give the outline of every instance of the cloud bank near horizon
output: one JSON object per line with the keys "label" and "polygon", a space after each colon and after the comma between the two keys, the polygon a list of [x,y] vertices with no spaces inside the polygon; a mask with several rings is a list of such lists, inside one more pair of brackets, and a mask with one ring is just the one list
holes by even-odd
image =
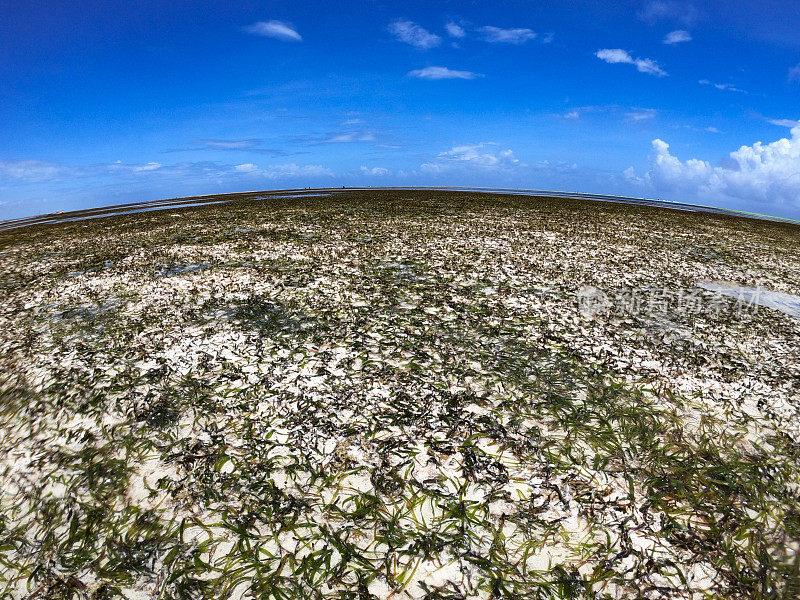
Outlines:
{"label": "cloud bank near horizon", "polygon": [[[777,215],[800,217],[800,121],[788,119],[769,119],[773,124],[791,127],[789,136],[768,143],[756,142],[733,151],[716,165],[699,158],[682,159],[675,155],[667,142],[659,138],[652,140],[648,170],[640,175],[631,166],[616,178],[623,186],[614,188],[614,174],[596,179],[592,187],[586,172],[577,165],[545,160],[533,162],[520,159],[511,148],[496,142],[462,143],[436,153],[409,171],[363,166],[342,170],[319,164],[280,163],[263,166],[252,162],[229,164],[205,161],[165,164],[155,161],[74,167],[36,160],[0,161],[0,187],[28,187],[42,182],[71,187],[77,179],[96,186],[109,185],[107,177],[113,175],[131,189],[152,184],[155,189],[178,189],[163,186],[189,181],[199,184],[266,189],[273,185],[295,187],[341,185],[423,185],[454,184],[497,186],[550,189],[563,185],[583,191],[604,192],[614,189],[616,193],[653,197],[690,203],[725,206]],[[624,117],[633,122],[648,121],[656,117],[650,111]],[[606,191],[596,185],[609,186]]]}
{"label": "cloud bank near horizon", "polygon": [[759,141],[751,145],[745,145],[734,151],[718,166],[713,166],[709,161],[693,158],[682,161],[670,152],[670,144],[660,139],[653,139],[649,170],[642,176],[638,176],[632,166],[623,173],[629,181],[674,200],[685,198],[714,205],[733,204],[740,207],[750,206],[753,210],[788,209],[793,212],[800,211],[800,124],[790,129],[790,137],[765,144]]}

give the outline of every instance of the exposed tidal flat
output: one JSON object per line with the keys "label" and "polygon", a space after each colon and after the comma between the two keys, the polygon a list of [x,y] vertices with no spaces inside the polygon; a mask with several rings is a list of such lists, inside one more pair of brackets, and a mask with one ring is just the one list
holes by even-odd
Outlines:
{"label": "exposed tidal flat", "polygon": [[[800,226],[728,216],[604,202],[446,191],[359,191],[291,197],[251,193],[149,211],[0,231],[0,598],[486,598],[797,598],[800,594],[800,318],[752,300],[756,291],[790,306],[800,291]],[[717,281],[751,291],[745,297],[725,295]]]}

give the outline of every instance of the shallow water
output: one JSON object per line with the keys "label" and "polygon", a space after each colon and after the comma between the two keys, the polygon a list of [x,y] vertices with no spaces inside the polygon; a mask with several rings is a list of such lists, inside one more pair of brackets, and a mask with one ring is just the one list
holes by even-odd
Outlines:
{"label": "shallow water", "polygon": [[51,222],[66,222],[77,221],[110,216],[115,216],[138,213],[180,208],[202,206],[226,203],[230,201],[227,200],[202,202],[190,203],[178,203],[156,204],[143,208],[139,208],[128,210],[103,213],[95,215],[91,215],[72,218],[55,219]]}
{"label": "shallow water", "polygon": [[186,273],[190,273],[202,271],[208,269],[211,265],[208,263],[202,263],[200,264],[172,265],[166,266],[156,271],[155,276],[158,277],[168,277],[176,275],[180,275]]}
{"label": "shallow water", "polygon": [[704,282],[697,285],[706,290],[717,292],[722,295],[733,298],[745,305],[758,305],[776,310],[800,319],[800,296],[751,287],[730,285],[721,283]]}
{"label": "shallow water", "polygon": [[332,195],[332,193],[298,193],[296,194],[271,194],[263,196],[252,198],[252,200],[286,199],[287,198],[313,198],[326,197]]}
{"label": "shallow water", "polygon": [[192,202],[188,202],[184,200],[167,200],[143,203],[136,203],[117,206],[102,207],[64,213],[56,213],[52,215],[45,215],[7,221],[0,221],[0,231],[8,230],[31,225],[48,225],[81,221],[100,218],[138,213],[166,210],[226,203],[231,200],[223,200]]}

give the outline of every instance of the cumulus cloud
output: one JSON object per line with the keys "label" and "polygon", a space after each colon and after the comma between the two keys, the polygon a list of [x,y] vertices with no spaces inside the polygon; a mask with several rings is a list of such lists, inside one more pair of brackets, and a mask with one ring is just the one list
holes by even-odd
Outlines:
{"label": "cumulus cloud", "polygon": [[476,29],[485,41],[493,43],[500,43],[521,44],[535,38],[537,34],[531,30],[526,28],[517,28],[505,29],[492,26],[484,26]]}
{"label": "cumulus cloud", "polygon": [[692,38],[689,32],[684,30],[676,30],[667,34],[663,41],[664,44],[671,45],[691,41]]}
{"label": "cumulus cloud", "polygon": [[783,138],[768,144],[757,142],[750,146],[743,146],[731,153],[721,166],[713,166],[707,161],[696,159],[681,160],[670,152],[668,144],[660,139],[653,140],[649,171],[642,177],[637,177],[632,167],[623,172],[628,180],[647,186],[676,200],[703,201],[716,204],[728,202],[758,210],[760,204],[765,211],[777,205],[800,210],[800,125],[791,129],[791,138]]}
{"label": "cumulus cloud", "polygon": [[788,77],[788,81],[800,81],[800,63],[799,63],[793,67],[789,70]]}
{"label": "cumulus cloud", "polygon": [[252,163],[247,163],[243,164],[235,165],[234,170],[240,173],[249,173],[259,171],[258,166]]}
{"label": "cumulus cloud", "polygon": [[396,20],[389,25],[389,31],[399,40],[420,49],[429,49],[439,45],[442,39],[439,36],[428,31],[419,25],[411,21],[403,20]]}
{"label": "cumulus cloud", "polygon": [[731,84],[720,83],[716,83],[706,79],[702,79],[698,81],[699,84],[704,85],[711,86],[719,90],[746,93],[745,90],[738,88]]}
{"label": "cumulus cloud", "polygon": [[466,36],[466,32],[464,28],[457,24],[453,22],[448,22],[445,26],[447,33],[452,37],[458,38],[462,38]]}
{"label": "cumulus cloud", "polygon": [[594,54],[603,61],[614,64],[619,63],[627,63],[632,64],[635,62],[628,52],[622,49],[601,49]]}
{"label": "cumulus cloud", "polygon": [[69,173],[70,169],[59,164],[38,160],[29,159],[13,161],[0,160],[0,183],[4,181],[11,180],[19,182],[34,182],[51,180]]}
{"label": "cumulus cloud", "polygon": [[483,75],[469,71],[454,70],[444,67],[436,66],[433,66],[411,71],[407,74],[411,77],[430,80],[455,79],[474,79],[481,76]]}
{"label": "cumulus cloud", "polygon": [[245,28],[245,31],[252,34],[277,39],[284,41],[302,41],[301,35],[295,30],[291,24],[282,21],[274,20],[257,22]]}
{"label": "cumulus cloud", "polygon": [[383,176],[389,174],[389,170],[385,168],[381,167],[377,167],[369,168],[365,166],[361,166],[360,169],[361,174],[368,176]]}
{"label": "cumulus cloud", "polygon": [[422,164],[420,168],[423,172],[432,173],[440,173],[465,168],[497,172],[511,170],[521,165],[520,161],[514,157],[513,151],[509,149],[503,150],[495,143],[482,143],[478,144],[455,146],[447,151],[439,153],[434,161]]}
{"label": "cumulus cloud", "polygon": [[622,49],[600,49],[595,54],[596,57],[610,64],[630,64],[635,66],[640,72],[662,77],[667,75],[654,60],[643,58],[634,58],[626,51]]}

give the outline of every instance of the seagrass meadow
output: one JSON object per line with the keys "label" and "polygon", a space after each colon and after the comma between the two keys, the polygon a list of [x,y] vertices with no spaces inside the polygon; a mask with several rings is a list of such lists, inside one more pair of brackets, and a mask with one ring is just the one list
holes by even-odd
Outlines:
{"label": "seagrass meadow", "polygon": [[290,197],[257,193],[226,196],[223,202],[0,231],[0,598],[83,599],[292,599],[711,598],[788,600],[800,597],[800,318],[697,287],[718,281],[800,295],[800,225],[603,202],[452,191],[364,190]]}

